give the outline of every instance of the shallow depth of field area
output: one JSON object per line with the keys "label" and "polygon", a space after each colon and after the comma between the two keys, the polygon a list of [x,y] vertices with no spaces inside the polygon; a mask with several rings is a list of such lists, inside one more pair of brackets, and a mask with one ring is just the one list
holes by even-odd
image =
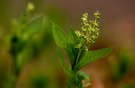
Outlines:
{"label": "shallow depth of field area", "polygon": [[[84,85],[88,83],[88,88],[135,88],[135,46],[134,48],[135,42],[135,1],[121,0],[117,1],[109,0],[111,1],[101,0],[103,1],[95,0],[11,0],[0,0],[0,88],[66,88],[67,85],[66,80],[71,78],[66,75],[65,68],[61,62],[60,57],[64,58],[64,62],[66,66],[73,69],[76,68],[75,71],[76,72],[77,67],[71,68],[69,58],[64,51],[65,50],[64,43],[62,42],[65,37],[60,32],[64,33],[70,37],[70,29],[74,29],[76,31],[81,30],[82,26],[82,17],[84,13],[88,13],[88,20],[95,19],[97,15],[92,15],[98,11],[102,14],[100,15],[99,24],[97,21],[98,27],[94,29],[99,28],[99,36],[93,36],[96,40],[88,47],[86,42],[86,46],[82,49],[89,51],[97,50],[112,47],[104,53],[105,57],[101,55],[96,54],[93,58],[97,56],[103,57],[98,60],[92,62],[84,66],[78,67],[79,71],[86,73],[88,75],[85,75],[82,73],[85,80],[81,82],[72,82],[72,80],[69,81],[69,85],[77,83],[82,86],[81,83]],[[54,38],[57,36],[58,38],[62,38],[61,41]],[[78,45],[74,47],[80,49],[79,43]],[[54,33],[55,32],[59,32],[61,35]],[[59,31],[54,29],[58,27]],[[76,78],[73,74],[73,79]],[[70,42],[68,40],[64,42]],[[64,50],[60,49],[64,47]],[[84,36],[82,33],[83,37],[88,37]],[[70,49],[70,47],[68,48],[65,49]]]}

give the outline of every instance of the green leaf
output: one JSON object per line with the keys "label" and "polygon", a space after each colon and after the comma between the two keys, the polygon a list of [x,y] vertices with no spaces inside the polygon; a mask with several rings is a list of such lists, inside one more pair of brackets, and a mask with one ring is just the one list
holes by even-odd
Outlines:
{"label": "green leaf", "polygon": [[84,88],[89,87],[87,86],[91,85],[89,77],[87,74],[81,71],[79,71],[79,75],[83,77],[83,81],[85,78],[87,81],[87,82],[84,86]]}
{"label": "green leaf", "polygon": [[52,23],[52,30],[54,39],[57,45],[62,48],[67,48],[68,38],[66,34],[59,26],[54,23]]}
{"label": "green leaf", "polygon": [[69,47],[64,49],[69,60],[70,64],[73,70],[73,66],[75,61],[75,57],[72,50],[73,50],[73,48],[71,44],[69,43],[68,42],[67,47]]}
{"label": "green leaf", "polygon": [[76,68],[78,70],[82,68],[84,66],[90,62],[97,60],[104,57],[112,51],[113,47],[109,47],[111,48],[106,48],[92,51],[86,51],[79,62]]}
{"label": "green leaf", "polygon": [[36,32],[39,32],[41,28],[43,17],[40,17],[36,19],[30,23],[29,23],[26,31],[24,35],[28,37],[29,39],[36,34],[38,33]]}
{"label": "green leaf", "polygon": [[73,27],[70,28],[69,37],[75,46],[78,42],[78,38],[76,34],[75,35],[75,31]]}
{"label": "green leaf", "polygon": [[69,40],[68,45],[69,45],[66,51],[67,55],[68,53],[68,57],[70,60],[70,62],[72,66],[72,70],[73,70],[76,62],[75,61],[77,58],[79,51],[77,48],[74,47],[78,44],[79,39],[75,33],[75,31],[73,27],[70,28],[69,36]]}
{"label": "green leaf", "polygon": [[57,54],[61,62],[62,66],[65,71],[66,72],[70,72],[66,65],[64,58],[60,51],[57,49]]}

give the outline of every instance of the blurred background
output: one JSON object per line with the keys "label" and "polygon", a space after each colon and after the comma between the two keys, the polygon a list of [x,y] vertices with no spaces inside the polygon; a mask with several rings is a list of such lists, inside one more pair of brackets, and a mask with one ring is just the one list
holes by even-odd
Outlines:
{"label": "blurred background", "polygon": [[26,8],[28,2],[32,2],[35,6],[35,10],[32,14],[31,19],[32,19],[41,15],[45,16],[44,17],[42,27],[39,33],[34,34],[39,38],[32,38],[33,40],[24,49],[20,57],[25,60],[17,79],[16,80],[16,88],[65,88],[65,81],[66,79],[65,74],[62,68],[59,60],[56,54],[56,45],[52,37],[51,30],[51,20],[57,24],[64,30],[68,33],[71,26],[73,26],[76,30],[80,30],[81,24],[81,20],[82,14],[86,12],[89,13],[89,19],[93,19],[93,13],[97,10],[99,10],[101,14],[100,23],[100,36],[96,42],[95,46],[91,46],[91,50],[103,48],[111,46],[115,46],[112,53],[106,57],[102,59],[87,65],[82,70],[86,72],[90,77],[92,85],[87,88],[135,88],[135,46],[134,48],[135,40],[135,0],[117,0],[119,1],[111,0],[53,0],[0,0],[0,88],[9,88],[6,86],[10,85],[8,80],[12,72],[13,63],[13,59],[9,51],[10,45],[7,43],[6,38],[7,36],[10,37],[12,36],[12,20],[15,18],[20,18],[24,12]]}

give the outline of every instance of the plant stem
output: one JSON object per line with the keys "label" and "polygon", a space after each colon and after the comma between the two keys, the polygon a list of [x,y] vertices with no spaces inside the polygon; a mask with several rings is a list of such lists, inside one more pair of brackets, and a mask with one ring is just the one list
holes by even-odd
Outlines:
{"label": "plant stem", "polygon": [[11,81],[11,87],[9,88],[16,88],[16,84],[18,76],[20,72],[20,70],[18,66],[17,65],[17,61],[16,63],[17,59],[17,53],[14,55],[12,55],[13,59],[12,73],[11,76],[12,76]]}
{"label": "plant stem", "polygon": [[75,74],[73,73],[67,77],[66,86],[66,88],[83,88],[82,85],[83,87],[82,83],[82,80],[81,80],[79,75],[76,73]]}
{"label": "plant stem", "polygon": [[79,61],[80,56],[82,52],[82,49],[79,49],[79,52],[76,59],[75,60],[74,68],[73,71],[76,71],[76,67]]}

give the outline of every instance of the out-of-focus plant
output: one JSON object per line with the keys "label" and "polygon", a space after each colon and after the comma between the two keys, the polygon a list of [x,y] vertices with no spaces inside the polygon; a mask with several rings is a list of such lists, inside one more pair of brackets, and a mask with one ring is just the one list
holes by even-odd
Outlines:
{"label": "out-of-focus plant", "polygon": [[[99,23],[100,13],[98,11],[94,13],[94,15],[95,19],[93,20],[88,21],[88,14],[86,13],[83,14],[82,18],[81,31],[77,30],[76,32],[72,26],[69,33],[69,37],[59,26],[52,22],[52,30],[54,39],[57,45],[58,46],[64,50],[68,58],[70,63],[70,67],[67,67],[66,63],[65,62],[64,57],[60,51],[58,50],[57,49],[57,53],[64,69],[67,74],[66,88],[85,88],[90,85],[90,80],[88,75],[81,71],[78,71],[87,64],[94,61],[99,59],[105,56],[112,51],[112,47],[108,48],[106,48],[98,50],[91,51],[90,52],[89,47],[95,43],[95,41],[99,36],[99,27],[98,29]],[[83,80],[87,80],[88,82],[85,84],[82,83]]]}
{"label": "out-of-focus plant", "polygon": [[[132,56],[131,55],[127,50],[123,49],[122,49],[118,55],[118,58],[112,56],[109,60],[111,67],[112,72],[111,70],[112,84],[112,86],[116,86],[114,85],[116,84],[121,86],[121,88],[134,88],[133,85],[129,85],[129,83],[124,82],[124,78],[129,76],[128,75],[128,74],[131,69],[130,69],[132,64],[131,59],[132,61]],[[123,86],[121,83],[121,82],[125,84]]]}
{"label": "out-of-focus plant", "polygon": [[[32,84],[32,86],[30,87],[34,88],[32,87],[37,88],[49,88],[50,86],[50,81],[49,77],[46,76],[42,73],[38,73],[34,74],[34,76],[32,78],[32,80],[30,80],[30,84]],[[56,86],[56,88],[57,88],[57,87]]]}
{"label": "out-of-focus plant", "polygon": [[135,84],[127,84],[129,85],[125,85],[121,88],[135,88]]}
{"label": "out-of-focus plant", "polygon": [[30,18],[31,14],[35,7],[34,6],[32,3],[28,3],[28,5],[25,12],[24,13],[21,17],[20,19],[14,19],[13,22],[13,32],[11,36],[9,36],[7,41],[9,45],[9,50],[13,60],[13,64],[10,85],[11,85],[10,88],[16,88],[16,84],[18,76],[20,75],[20,71],[21,71],[24,65],[30,58],[31,60],[31,56],[35,56],[37,54],[36,50],[33,49],[38,49],[33,47],[34,46],[36,47],[37,45],[31,45],[31,43],[36,41],[36,38],[39,31],[40,31],[43,18],[41,17],[34,19],[36,20],[30,21]]}
{"label": "out-of-focus plant", "polygon": [[116,60],[115,63],[111,63],[110,61],[110,63],[112,66],[112,78],[114,82],[116,82],[120,80],[126,75],[129,70],[130,65],[131,61],[130,63],[131,58],[128,52],[124,50],[121,50],[121,52],[119,54],[117,62]]}

